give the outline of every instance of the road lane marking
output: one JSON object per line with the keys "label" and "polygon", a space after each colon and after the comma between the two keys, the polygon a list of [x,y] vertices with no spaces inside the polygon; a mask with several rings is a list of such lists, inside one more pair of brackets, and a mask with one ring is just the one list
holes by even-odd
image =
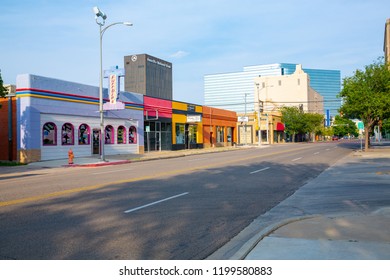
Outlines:
{"label": "road lane marking", "polygon": [[327,148],[326,151],[329,151],[331,149]]}
{"label": "road lane marking", "polygon": [[[5,201],[0,201],[0,207],[3,207],[21,204],[28,203],[36,202],[42,200],[69,195],[82,192],[95,190],[113,185],[129,183],[158,178],[159,177],[172,176],[180,174],[198,171],[202,170],[206,170],[221,165],[221,163],[215,163],[206,165],[199,167],[193,167],[187,168],[168,171],[155,174],[137,177],[94,185],[86,186],[50,193],[34,196]],[[230,164],[234,164],[245,161],[253,159],[268,157],[277,155],[285,153],[289,153],[296,152],[307,148],[301,147],[297,148],[285,151],[285,150],[263,154],[256,154],[256,155],[238,159],[234,159],[230,160],[224,162],[225,165]]]}
{"label": "road lane marking", "polygon": [[134,170],[131,168],[129,169],[125,169],[115,170],[107,171],[92,173],[92,174],[96,175],[110,173],[111,173],[126,171]]}
{"label": "road lane marking", "polygon": [[187,192],[173,196],[157,201],[151,203],[138,207],[124,211],[124,213],[128,214],[129,213],[134,212],[138,210],[152,206],[156,204],[157,204],[173,199],[189,194],[189,192]]}
{"label": "road lane marking", "polygon": [[196,159],[192,159],[188,160],[188,162],[199,161],[203,160],[207,160],[209,158],[200,158]]}
{"label": "road lane marking", "polygon": [[320,152],[315,152],[314,155],[320,154]]}
{"label": "road lane marking", "polygon": [[296,158],[290,161],[297,161],[303,158],[304,157],[298,157],[300,158]]}
{"label": "road lane marking", "polygon": [[250,172],[250,174],[253,174],[264,171],[269,169],[271,167],[265,167],[265,168],[257,170]]}

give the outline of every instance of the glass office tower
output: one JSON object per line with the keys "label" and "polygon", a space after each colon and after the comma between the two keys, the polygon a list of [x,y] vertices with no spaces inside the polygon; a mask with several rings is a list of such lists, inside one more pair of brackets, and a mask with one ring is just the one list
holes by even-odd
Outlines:
{"label": "glass office tower", "polygon": [[[254,111],[254,78],[261,76],[267,76],[290,75],[295,72],[297,64],[283,63],[277,63],[275,64],[270,64],[244,67],[242,72],[238,72],[215,74],[205,75],[204,82],[205,105],[212,106],[241,113]],[[338,110],[341,105],[341,99],[337,98],[341,88],[341,75],[339,70],[327,70],[302,68],[310,76],[310,86],[324,97],[324,115],[328,109],[332,117],[338,114]]]}

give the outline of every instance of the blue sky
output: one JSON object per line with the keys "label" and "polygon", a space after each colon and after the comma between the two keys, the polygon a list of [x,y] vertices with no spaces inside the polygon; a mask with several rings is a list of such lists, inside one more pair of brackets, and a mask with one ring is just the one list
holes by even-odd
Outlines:
{"label": "blue sky", "polygon": [[4,83],[16,84],[16,75],[28,73],[98,86],[99,74],[99,30],[91,8],[96,5],[107,14],[106,25],[119,21],[129,21],[133,23],[133,27],[115,26],[105,32],[103,44],[103,62],[104,70],[116,65],[123,67],[124,55],[146,53],[173,63],[173,94],[175,100],[203,104],[204,75],[240,71],[245,66],[274,63],[300,63],[305,68],[341,70],[342,77],[349,76],[357,69],[361,69],[383,55],[384,26],[386,18],[390,18],[390,0],[384,0],[291,0],[190,0],[115,0],[98,1],[86,0],[41,0],[29,1],[2,0],[0,6],[0,68]]}

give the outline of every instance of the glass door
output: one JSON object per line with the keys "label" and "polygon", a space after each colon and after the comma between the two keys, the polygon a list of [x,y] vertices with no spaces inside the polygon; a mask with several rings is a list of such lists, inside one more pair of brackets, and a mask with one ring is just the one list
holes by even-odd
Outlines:
{"label": "glass door", "polygon": [[100,129],[93,129],[93,133],[92,152],[94,154],[100,154]]}

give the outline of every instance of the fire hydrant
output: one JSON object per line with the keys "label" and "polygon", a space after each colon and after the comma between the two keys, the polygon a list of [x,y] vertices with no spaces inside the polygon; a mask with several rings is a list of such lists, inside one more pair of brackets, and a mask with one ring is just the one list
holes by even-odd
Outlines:
{"label": "fire hydrant", "polygon": [[73,153],[72,149],[69,149],[68,154],[68,164],[72,164],[74,163],[73,161],[74,157],[74,153]]}

